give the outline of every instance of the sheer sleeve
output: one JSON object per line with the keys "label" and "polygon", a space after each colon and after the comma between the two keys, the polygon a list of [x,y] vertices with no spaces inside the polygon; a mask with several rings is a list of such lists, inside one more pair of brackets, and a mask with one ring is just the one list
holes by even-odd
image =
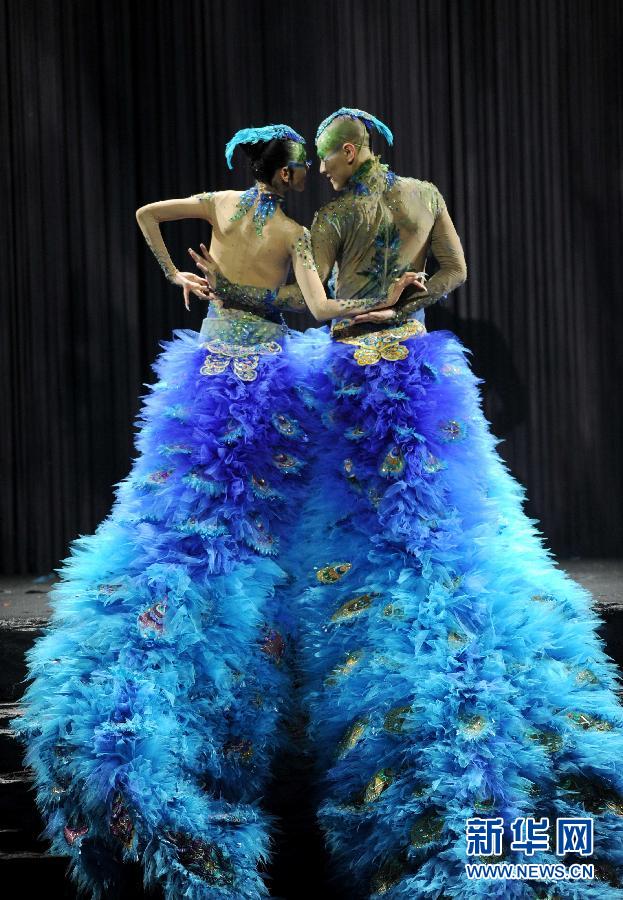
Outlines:
{"label": "sheer sleeve", "polygon": [[204,218],[212,223],[214,211],[214,193],[203,193],[186,198],[161,201],[145,205],[136,211],[136,218],[147,244],[151,250],[168,280],[173,280],[178,270],[171,258],[161,233],[160,222],[192,218]]}
{"label": "sheer sleeve", "polygon": [[[326,283],[330,275],[337,257],[340,244],[339,231],[336,220],[322,208],[314,216],[311,228],[311,251],[316,273],[322,284]],[[279,291],[277,298],[277,305],[284,309],[300,311],[305,308],[306,304],[299,284],[283,286]]]}
{"label": "sheer sleeve", "polygon": [[299,290],[304,302],[317,320],[322,321],[341,316],[352,316],[383,307],[388,303],[386,298],[377,299],[373,298],[332,299],[327,297],[315,260],[310,232],[305,228],[301,228],[295,235],[295,239],[291,247],[291,256],[293,268]]}
{"label": "sheer sleeve", "polygon": [[203,216],[212,224],[214,219],[215,211],[215,192],[204,192],[193,195],[193,198],[197,199],[202,204],[203,212]]}
{"label": "sheer sleeve", "polygon": [[438,271],[426,282],[426,292],[422,292],[397,304],[397,316],[401,319],[407,318],[409,314],[432,304],[464,283],[467,277],[467,269],[463,250],[460,239],[440,193],[437,191],[438,196],[437,213],[431,233],[430,249],[439,266]]}

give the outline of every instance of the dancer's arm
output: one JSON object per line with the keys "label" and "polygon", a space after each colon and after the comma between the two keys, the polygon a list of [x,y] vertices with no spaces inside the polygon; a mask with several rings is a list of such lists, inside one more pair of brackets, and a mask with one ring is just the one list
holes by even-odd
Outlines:
{"label": "dancer's arm", "polygon": [[[311,242],[313,257],[318,275],[323,285],[328,281],[336,261],[340,244],[340,237],[337,219],[325,210],[321,209],[315,213],[311,228]],[[301,311],[308,307],[298,284],[284,286],[278,290],[277,305],[286,310]],[[335,315],[349,315],[347,311]]]}
{"label": "dancer's arm", "polygon": [[431,233],[431,251],[440,268],[426,283],[426,291],[403,300],[395,309],[396,318],[403,322],[411,313],[431,305],[464,283],[467,277],[467,268],[461,242],[444,202],[439,193],[440,208]]}
{"label": "dancer's arm", "polygon": [[147,243],[157,260],[168,281],[183,288],[185,306],[189,309],[189,294],[192,293],[203,299],[209,299],[208,281],[194,273],[179,271],[173,262],[163,239],[160,228],[160,222],[192,218],[203,218],[212,223],[213,205],[213,193],[203,193],[188,198],[160,201],[144,205],[136,211],[136,218]]}
{"label": "dancer's arm", "polygon": [[384,298],[333,299],[327,297],[316,265],[312,248],[310,233],[307,229],[297,227],[293,232],[293,242],[291,248],[291,255],[294,273],[302,295],[308,308],[318,321],[324,321],[338,317],[349,316],[393,306],[407,287],[421,284],[418,273],[407,272],[394,282],[388,296]]}

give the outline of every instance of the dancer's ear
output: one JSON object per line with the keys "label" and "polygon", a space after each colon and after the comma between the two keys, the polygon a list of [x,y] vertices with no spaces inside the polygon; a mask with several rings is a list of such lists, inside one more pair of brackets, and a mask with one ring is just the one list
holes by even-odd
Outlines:
{"label": "dancer's ear", "polygon": [[285,184],[289,184],[290,180],[290,171],[288,167],[284,165],[279,171],[282,180]]}
{"label": "dancer's ear", "polygon": [[345,154],[345,157],[348,164],[354,163],[357,153],[357,149],[355,145],[350,142],[344,143],[342,148]]}

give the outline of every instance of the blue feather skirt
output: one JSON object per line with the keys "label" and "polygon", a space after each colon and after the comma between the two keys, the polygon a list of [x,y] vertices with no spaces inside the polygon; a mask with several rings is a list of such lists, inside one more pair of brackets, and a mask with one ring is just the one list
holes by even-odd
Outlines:
{"label": "blue feather skirt", "polygon": [[[284,337],[282,352],[261,356],[252,372],[244,359],[207,358],[195,332],[179,331],[156,362],[157,380],[143,404],[132,471],[118,487],[112,512],[93,535],[76,540],[51,596],[51,622],[28,655],[28,686],[14,730],[24,744],[52,852],[71,856],[70,875],[94,898],[114,896],[124,862],[141,861],[146,885],[161,883],[165,898],[256,898],[269,895],[263,875],[276,823],[263,804],[275,758],[300,747],[288,725],[307,716],[306,752],[314,761],[318,816],[344,896],[403,898],[542,897],[605,898],[623,897],[623,722],[616,668],[605,654],[590,596],[556,567],[522,508],[523,491],[505,468],[481,410],[478,385],[457,339],[445,331],[354,350],[320,330]],[[556,855],[553,830],[556,818],[594,819],[594,854],[594,881],[470,881],[464,865],[480,861],[526,863],[526,857],[511,845],[510,823],[531,817],[551,823],[549,847],[529,855],[527,862],[571,863],[575,855]],[[467,853],[466,822],[473,819],[503,823],[502,854]]]}
{"label": "blue feather skirt", "polygon": [[[347,343],[327,342],[324,363],[316,369],[315,383],[324,411],[324,437],[304,509],[301,540],[316,553],[298,589],[299,644],[317,768],[319,819],[343,885],[349,883],[354,897],[420,898],[523,897],[623,897],[623,718],[616,667],[605,653],[590,595],[558,569],[522,508],[523,491],[505,467],[481,409],[478,382],[468,365],[464,348],[450,332],[433,332],[405,342],[367,342],[357,350]],[[594,863],[593,881],[480,881],[467,878],[466,863],[562,863]],[[557,818],[592,818],[595,845],[591,856],[559,854],[554,832]],[[496,819],[503,835],[493,854],[468,848],[466,830],[469,819]],[[512,847],[511,823],[532,818],[549,831],[535,851]]]}
{"label": "blue feather skirt", "polygon": [[275,754],[288,740],[280,721],[289,715],[288,664],[294,623],[284,599],[293,576],[280,563],[291,538],[306,481],[311,443],[305,423],[312,418],[311,393],[300,385],[304,338],[290,335],[269,354],[249,361],[207,355],[194,332],[179,330],[156,362],[157,381],[144,401],[136,444],[138,453],[129,476],[118,485],[113,510],[93,535],[75,540],[51,595],[52,615],[48,627],[28,654],[28,686],[23,701],[24,714],[12,726],[27,748],[25,760],[34,772],[36,797],[52,852],[71,856],[70,873],[77,885],[97,897],[114,895],[123,862],[141,860],[146,884],[162,883],[166,898],[259,897],[268,894],[260,872],[268,853],[270,818],[258,804]]}

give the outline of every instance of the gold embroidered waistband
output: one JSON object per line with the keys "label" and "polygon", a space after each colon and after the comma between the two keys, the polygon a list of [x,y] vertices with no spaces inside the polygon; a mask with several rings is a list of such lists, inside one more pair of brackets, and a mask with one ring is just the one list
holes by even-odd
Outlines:
{"label": "gold embroidered waistband", "polygon": [[357,346],[354,356],[359,365],[372,365],[383,359],[390,361],[396,361],[406,358],[409,354],[409,349],[402,343],[413,337],[420,336],[426,333],[425,325],[417,320],[410,320],[402,325],[356,335],[352,333],[353,329],[349,327],[347,336],[339,336],[339,330],[335,328],[332,338],[338,342]]}

